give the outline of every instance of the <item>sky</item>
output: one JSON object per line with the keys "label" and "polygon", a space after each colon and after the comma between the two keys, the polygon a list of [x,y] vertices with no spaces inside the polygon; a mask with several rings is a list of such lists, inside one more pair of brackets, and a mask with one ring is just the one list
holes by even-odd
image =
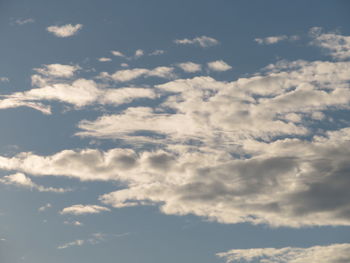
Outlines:
{"label": "sky", "polygon": [[1,0],[0,5],[0,181],[0,263],[93,263],[97,262],[150,263],[231,263],[348,263],[350,259],[350,3],[345,0],[214,0],[75,0],[71,1],[17,0]]}

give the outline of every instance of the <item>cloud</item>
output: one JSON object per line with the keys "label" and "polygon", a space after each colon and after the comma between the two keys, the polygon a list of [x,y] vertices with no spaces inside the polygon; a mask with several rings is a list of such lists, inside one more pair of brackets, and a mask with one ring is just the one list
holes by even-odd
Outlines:
{"label": "cloud", "polygon": [[313,39],[311,42],[312,45],[317,46],[327,51],[329,55],[336,59],[340,60],[344,60],[350,58],[350,36],[345,36],[335,33],[324,33],[322,32],[322,28],[316,27],[315,27],[310,30],[310,35]]}
{"label": "cloud", "polygon": [[[93,120],[81,120],[76,135],[96,139],[117,139],[123,147],[102,151],[94,149],[66,150],[47,156],[42,156],[31,153],[21,153],[12,157],[0,156],[0,169],[21,172],[36,176],[62,176],[87,181],[91,180],[116,181],[121,182],[124,188],[99,196],[102,203],[118,208],[131,206],[156,205],[164,214],[181,215],[191,214],[222,223],[233,223],[248,222],[255,224],[296,227],[322,225],[349,225],[349,179],[347,175],[350,170],[348,163],[350,130],[345,127],[336,127],[327,122],[332,118],[337,118],[337,110],[349,111],[350,93],[350,62],[308,61],[282,61],[269,65],[259,72],[233,81],[219,81],[207,76],[168,81],[153,88],[154,94],[163,99],[147,107],[130,106],[112,114],[105,114]],[[319,129],[321,120],[325,125]]]}
{"label": "cloud", "polygon": [[73,77],[76,72],[77,71],[81,68],[80,67],[76,65],[53,64],[52,64],[48,64],[50,65],[43,65],[43,67],[41,68],[34,68],[35,71],[45,76],[54,77],[68,78]]}
{"label": "cloud", "polygon": [[5,77],[0,77],[0,82],[9,82],[9,78]]}
{"label": "cloud", "polygon": [[218,61],[214,61],[207,63],[209,69],[213,71],[217,71],[221,72],[226,71],[231,69],[232,67],[222,60],[216,60]]}
{"label": "cloud", "polygon": [[46,204],[46,205],[39,207],[40,208],[37,210],[41,212],[46,210],[52,207],[53,206],[49,203]]}
{"label": "cloud", "polygon": [[65,208],[59,213],[62,214],[82,215],[89,214],[97,214],[106,211],[110,211],[110,209],[106,207],[95,205],[83,205],[77,204],[79,205],[75,205],[68,207]]}
{"label": "cloud", "polygon": [[149,56],[156,56],[161,55],[165,53],[165,51],[163,50],[157,49],[159,50],[156,50],[150,53]]}
{"label": "cloud", "polygon": [[288,36],[284,35],[281,35],[277,36],[272,36],[264,38],[256,38],[255,41],[259,44],[267,44],[265,45],[275,44],[284,40],[287,40],[288,38]]}
{"label": "cloud", "polygon": [[135,51],[134,57],[135,59],[139,58],[144,55],[144,51],[141,49],[139,49]]}
{"label": "cloud", "polygon": [[198,64],[191,62],[183,62],[185,63],[180,63],[176,65],[184,71],[188,73],[192,73],[196,72],[201,71],[201,66],[202,65]]}
{"label": "cloud", "polygon": [[198,45],[201,47],[205,48],[214,46],[219,44],[219,41],[211,37],[206,36],[202,36],[200,37],[196,37],[192,39],[186,39],[188,38],[182,39],[178,39],[174,41],[176,44],[183,45]]}
{"label": "cloud", "polygon": [[126,82],[142,77],[150,77],[169,78],[167,79],[172,78],[175,76],[173,72],[174,68],[170,67],[166,67],[162,66],[164,67],[157,67],[153,69],[138,68],[122,70],[117,71],[113,74],[109,74],[105,72],[100,75],[101,78],[104,78],[111,79],[118,82]]}
{"label": "cloud", "polygon": [[[32,85],[40,87],[22,92],[18,92],[8,95],[2,95],[0,101],[0,109],[14,108],[24,106],[38,110],[46,114],[50,114],[51,110],[49,105],[44,104],[44,102],[55,101],[72,105],[77,109],[87,106],[96,104],[109,105],[117,105],[127,103],[139,98],[155,98],[155,94],[152,89],[142,88],[127,87],[115,89],[109,89],[101,87],[93,80],[81,78],[75,78],[71,80],[75,73],[81,67],[77,66],[55,64],[45,65],[41,68],[33,69],[39,73],[32,76]],[[167,69],[157,68],[149,73],[151,75],[167,75]]]}
{"label": "cloud", "polygon": [[125,57],[125,56],[122,52],[118,51],[111,51],[112,55],[119,57]]}
{"label": "cloud", "polygon": [[113,60],[110,58],[104,57],[102,57],[97,60],[100,62],[109,62]]}
{"label": "cloud", "polygon": [[83,222],[82,224],[81,222],[76,220],[74,221],[66,221],[68,220],[64,221],[64,224],[68,225],[79,226],[83,226]]}
{"label": "cloud", "polygon": [[299,248],[289,247],[277,249],[275,248],[243,249],[236,249],[226,252],[216,254],[221,258],[226,259],[226,262],[249,262],[272,263],[306,263],[304,262],[313,263],[345,263],[350,261],[350,244],[334,244],[326,246],[316,246],[308,248]]}
{"label": "cloud", "polygon": [[2,183],[8,185],[14,185],[14,186],[26,188],[38,190],[40,192],[50,192],[63,193],[71,190],[68,189],[60,188],[46,187],[36,184],[28,177],[25,174],[21,173],[16,173],[11,175],[10,175],[0,178],[0,183]]}
{"label": "cloud", "polygon": [[84,240],[78,239],[80,240],[77,240],[70,242],[64,244],[57,247],[57,249],[64,249],[75,246],[81,246],[85,244],[85,240]]}
{"label": "cloud", "polygon": [[47,27],[47,31],[53,34],[58,37],[64,38],[72,36],[76,34],[82,29],[83,25],[81,24],[71,25],[73,24],[65,24],[67,25],[57,26],[51,26]]}
{"label": "cloud", "polygon": [[15,20],[14,23],[21,26],[22,25],[33,23],[36,21],[32,18],[19,18]]}

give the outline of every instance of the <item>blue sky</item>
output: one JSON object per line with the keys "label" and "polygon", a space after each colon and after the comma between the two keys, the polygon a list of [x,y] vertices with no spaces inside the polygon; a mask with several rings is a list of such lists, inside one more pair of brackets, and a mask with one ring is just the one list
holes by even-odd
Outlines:
{"label": "blue sky", "polygon": [[0,261],[6,263],[147,262],[210,262],[329,263],[350,262],[350,207],[349,202],[350,110],[350,2],[343,0],[328,1],[178,0],[139,0],[9,1],[0,1],[0,122]]}

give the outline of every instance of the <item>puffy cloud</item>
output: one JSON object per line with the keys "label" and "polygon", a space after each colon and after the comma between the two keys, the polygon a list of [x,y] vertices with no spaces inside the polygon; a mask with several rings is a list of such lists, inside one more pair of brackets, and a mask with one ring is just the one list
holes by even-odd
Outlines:
{"label": "puffy cloud", "polygon": [[196,37],[192,39],[186,39],[188,38],[182,39],[178,39],[174,41],[176,44],[185,45],[198,45],[204,48],[214,46],[219,44],[219,41],[214,38],[206,36],[202,36],[200,37]]}
{"label": "puffy cloud", "polygon": [[72,36],[78,33],[78,32],[83,26],[82,24],[78,24],[74,25],[70,24],[65,24],[67,25],[57,26],[51,26],[47,27],[47,31],[53,34],[58,37],[64,38]]}
{"label": "puffy cloud", "polygon": [[227,262],[249,262],[272,263],[306,263],[304,262],[313,263],[345,263],[350,261],[350,244],[334,244],[326,246],[316,246],[308,248],[299,248],[289,247],[277,249],[275,248],[242,249],[236,249],[226,252],[217,254],[220,258],[225,258]]}
{"label": "puffy cloud", "polygon": [[324,33],[322,32],[322,28],[316,27],[315,27],[310,30],[310,34],[313,39],[311,43],[311,44],[322,48],[328,51],[330,56],[331,56],[336,59],[343,60],[350,58],[350,36],[344,36],[337,33]]}
{"label": "puffy cloud", "polygon": [[207,64],[209,69],[213,71],[226,71],[231,69],[232,67],[222,60],[216,60],[218,61],[214,61],[210,62]]}
{"label": "puffy cloud", "polygon": [[28,177],[25,174],[21,173],[16,173],[11,175],[10,175],[0,178],[0,183],[2,183],[8,185],[14,185],[14,186],[26,188],[33,189],[37,190],[41,192],[50,192],[63,193],[69,191],[69,189],[60,188],[46,187],[39,185],[35,183]]}
{"label": "puffy cloud", "polygon": [[144,51],[141,49],[139,49],[135,51],[134,58],[138,58],[144,55]]}
{"label": "puffy cloud", "polygon": [[45,76],[53,77],[57,77],[68,78],[73,77],[76,71],[80,69],[80,67],[75,65],[52,64],[51,64],[47,65],[45,65],[41,68],[34,68],[34,70],[41,74]]}
{"label": "puffy cloud", "polygon": [[181,68],[184,71],[188,73],[192,73],[196,72],[201,71],[201,65],[196,63],[190,62],[183,62],[185,63],[180,63],[176,65]]}
{"label": "puffy cloud", "polygon": [[122,52],[118,51],[111,51],[112,55],[119,57],[125,57],[125,56]]}
{"label": "puffy cloud", "polygon": [[100,62],[109,62],[113,60],[110,58],[104,57],[102,57],[97,60]]}
{"label": "puffy cloud", "polygon": [[79,205],[75,205],[68,207],[64,208],[60,213],[61,214],[68,214],[79,215],[92,214],[96,214],[107,211],[109,211],[111,210],[106,207],[95,205],[83,205],[77,204]]}
{"label": "puffy cloud", "polygon": [[281,61],[267,67],[260,73],[230,82],[218,81],[210,77],[197,77],[190,79],[179,79],[155,86],[154,91],[165,99],[152,107],[130,107],[118,113],[102,116],[94,120],[84,120],[80,122],[78,135],[107,139],[122,139],[131,149],[114,149],[104,152],[92,149],[62,151],[49,156],[41,156],[31,153],[24,153],[11,157],[0,157],[0,169],[23,172],[35,176],[63,176],[87,180],[110,180],[123,182],[124,188],[101,196],[99,201],[117,208],[141,205],[158,205],[163,213],[181,215],[192,214],[224,223],[250,222],[256,224],[298,227],[308,225],[349,225],[349,179],[347,175],[350,170],[348,163],[350,130],[345,128],[334,131],[314,131],[314,123],[326,118],[339,109],[349,109],[350,95],[349,85],[350,71],[349,62],[301,61]]}
{"label": "puffy cloud", "polygon": [[272,36],[264,38],[256,38],[255,41],[259,44],[267,44],[267,45],[271,44],[275,44],[284,40],[287,40],[288,38],[288,36],[284,35],[280,35],[278,36]]}
{"label": "puffy cloud", "polygon": [[168,78],[172,78],[175,76],[173,72],[175,68],[160,66],[162,67],[157,67],[153,69],[138,68],[121,70],[117,71],[113,74],[109,74],[105,72],[101,73],[101,78],[105,78],[120,82],[126,82],[142,77],[151,77]]}
{"label": "puffy cloud", "polygon": [[[156,96],[152,89],[144,88],[139,88],[129,87],[114,89],[99,88],[97,83],[95,81],[81,78],[68,83],[66,82],[49,83],[53,80],[45,79],[39,83],[42,87],[23,92],[18,92],[8,95],[3,95],[4,99],[0,99],[0,109],[13,108],[23,106],[30,107],[46,114],[51,114],[50,106],[43,104],[43,101],[57,101],[70,104],[77,108],[79,108],[94,104],[111,105],[117,105],[130,102],[138,98],[155,98]],[[55,74],[64,74],[69,75],[68,72],[55,72]]]}

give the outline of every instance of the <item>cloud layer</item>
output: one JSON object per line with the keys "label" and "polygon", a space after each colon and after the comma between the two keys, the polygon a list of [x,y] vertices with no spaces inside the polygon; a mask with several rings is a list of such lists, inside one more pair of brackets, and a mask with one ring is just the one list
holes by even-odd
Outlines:
{"label": "cloud layer", "polygon": [[240,262],[275,263],[345,263],[350,261],[350,244],[335,244],[327,246],[318,246],[307,248],[297,248],[289,247],[277,249],[275,248],[246,249],[239,249],[217,254],[220,257],[226,259],[226,262]]}

